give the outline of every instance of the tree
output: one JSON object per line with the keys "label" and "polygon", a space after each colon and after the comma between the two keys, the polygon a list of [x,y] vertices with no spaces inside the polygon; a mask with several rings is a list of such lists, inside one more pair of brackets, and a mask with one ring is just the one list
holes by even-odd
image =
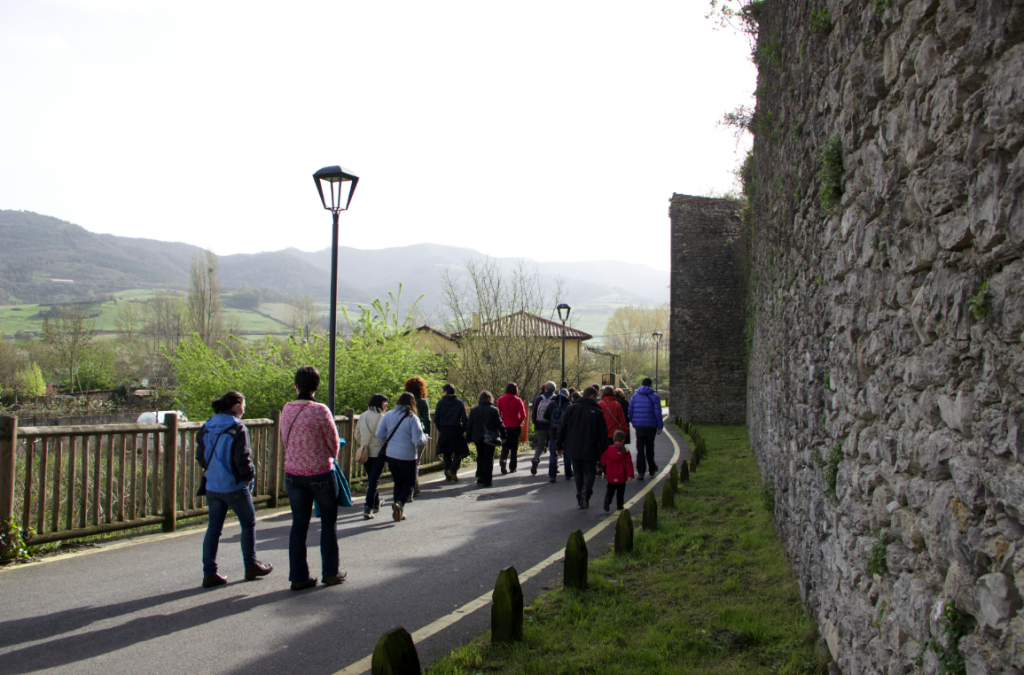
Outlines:
{"label": "tree", "polygon": [[308,295],[300,297],[296,295],[290,295],[287,300],[288,308],[288,321],[293,333],[305,339],[309,338],[310,334],[324,332],[323,321],[314,299]]}
{"label": "tree", "polygon": [[52,316],[44,319],[43,332],[47,343],[55,353],[61,366],[67,372],[70,391],[74,392],[80,362],[85,351],[93,342],[95,335],[95,320],[87,317],[85,306],[77,304],[75,305],[59,305],[53,307]]}
{"label": "tree", "polygon": [[186,303],[189,329],[198,334],[207,346],[215,345],[224,335],[223,309],[221,300],[217,275],[218,259],[210,250],[192,255],[189,288]]}
{"label": "tree", "polygon": [[115,324],[121,341],[127,343],[132,343],[137,337],[138,332],[141,330],[144,322],[144,309],[134,302],[122,300],[117,303],[117,308],[115,318]]}
{"label": "tree", "polygon": [[502,392],[508,382],[516,382],[522,391],[533,392],[557,370],[561,352],[561,340],[543,334],[534,316],[555,320],[555,308],[565,297],[562,281],[557,281],[554,288],[547,288],[536,268],[530,269],[522,259],[506,274],[495,260],[467,261],[465,279],[460,278],[450,266],[443,269],[441,310],[444,329],[458,335],[459,355],[449,364],[452,377],[463,391],[473,395],[481,391]]}
{"label": "tree", "polygon": [[666,303],[657,307],[629,306],[617,308],[609,319],[604,332],[606,349],[620,356],[619,374],[627,385],[635,388],[643,378],[655,376],[655,353],[656,341],[652,334],[657,331],[663,332],[659,368],[661,372],[668,373],[669,309]]}
{"label": "tree", "polygon": [[185,335],[188,323],[186,303],[183,297],[160,294],[146,303],[145,316],[145,325],[142,332],[144,340],[147,366],[145,370],[154,381],[166,381],[173,371],[166,355],[172,354]]}

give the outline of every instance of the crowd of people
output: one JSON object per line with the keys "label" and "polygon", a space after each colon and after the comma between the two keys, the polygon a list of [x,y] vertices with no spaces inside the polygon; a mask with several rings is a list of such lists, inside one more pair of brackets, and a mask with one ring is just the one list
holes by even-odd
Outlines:
{"label": "crowd of people", "polygon": [[[481,391],[470,411],[451,384],[446,384],[432,416],[437,429],[437,451],[443,462],[446,481],[459,482],[459,472],[473,442],[476,449],[476,481],[482,488],[492,487],[495,453],[502,474],[517,472],[519,447],[531,423],[534,430],[530,474],[536,475],[546,452],[548,482],[557,483],[560,464],[566,480],[575,480],[577,507],[588,509],[598,475],[603,474],[607,484],[603,510],[623,509],[626,482],[658,472],[654,459],[654,440],[664,430],[660,399],[647,377],[628,401],[621,389],[591,385],[579,391],[547,381],[529,405],[520,397],[517,383],[509,383],[496,402],[490,391]],[[340,570],[337,522],[343,480],[336,460],[342,443],[330,409],[314,399],[321,380],[316,368],[304,365],[295,374],[295,400],[285,405],[280,417],[281,443],[285,456],[285,485],[293,517],[289,541],[289,580],[293,591],[317,585],[308,568],[306,538],[315,507],[320,516],[321,583],[328,586],[343,583],[346,573]],[[247,429],[240,421],[245,411],[245,396],[233,390],[211,403],[214,413],[197,435],[196,460],[205,471],[203,484],[210,513],[203,549],[203,588],[226,584],[226,578],[218,573],[217,548],[228,510],[234,511],[242,526],[241,545],[247,581],[272,573],[273,566],[257,561],[255,546],[255,511],[251,494],[255,473]],[[430,408],[424,378],[409,378],[392,409],[385,394],[372,395],[354,430],[353,440],[368,477],[363,519],[373,519],[381,507],[380,478],[387,467],[393,481],[391,516],[396,523],[406,520],[406,508],[419,494],[419,462],[431,434]],[[636,463],[630,454],[631,427],[635,433]]]}

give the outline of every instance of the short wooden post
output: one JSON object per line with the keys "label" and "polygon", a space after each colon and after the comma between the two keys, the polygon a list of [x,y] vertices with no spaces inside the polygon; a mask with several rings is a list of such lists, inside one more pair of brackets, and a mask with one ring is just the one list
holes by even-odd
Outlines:
{"label": "short wooden post", "polygon": [[669,478],[669,482],[673,489],[673,493],[678,489],[679,483],[679,473],[678,468],[674,463],[670,470]]}
{"label": "short wooden post", "polygon": [[411,636],[404,627],[397,627],[384,633],[376,645],[372,655],[371,664],[371,675],[421,675],[422,671],[417,652]]}
{"label": "short wooden post", "polygon": [[653,492],[649,492],[646,497],[644,503],[642,519],[642,526],[645,531],[652,531],[657,530],[657,513],[658,509],[657,502],[654,496]]}
{"label": "short wooden post", "polygon": [[689,482],[689,468],[688,464],[684,458],[680,465],[680,482]]}
{"label": "short wooden post", "polygon": [[346,444],[341,450],[339,458],[339,463],[346,478],[351,482],[352,475],[351,471],[352,459],[352,450],[354,442],[355,418],[355,412],[352,408],[348,408],[343,412],[347,419],[345,426],[346,431],[345,438]]}
{"label": "short wooden post", "polygon": [[585,539],[581,530],[577,530],[571,533],[567,545],[563,571],[564,587],[582,590],[587,587],[588,563],[588,553]]}
{"label": "short wooden post", "polygon": [[165,427],[163,448],[164,452],[163,481],[163,514],[164,520],[162,526],[163,532],[172,532],[176,530],[177,490],[178,418],[176,413],[167,413],[164,420]]}
{"label": "short wooden post", "polygon": [[[0,416],[0,533],[3,537],[4,542],[8,541],[9,525],[13,523],[15,495],[15,461],[17,442],[17,433],[18,421],[16,417],[10,416]],[[7,550],[0,550],[0,557],[6,557]]]}
{"label": "short wooden post", "polygon": [[[675,484],[670,476],[663,488],[662,493],[662,507],[668,508],[669,507],[675,507]],[[674,473],[675,467],[673,464],[672,470]]]}
{"label": "short wooden post", "polygon": [[271,412],[271,419],[273,423],[270,432],[270,448],[269,471],[270,495],[269,508],[277,508],[279,499],[280,487],[280,463],[279,459],[280,445],[280,425],[281,411],[275,410]]}
{"label": "short wooden post", "polygon": [[499,573],[492,596],[491,625],[491,643],[509,643],[518,641],[522,639],[522,635],[524,615],[524,598],[517,571],[511,566],[504,569]]}
{"label": "short wooden post", "polygon": [[619,515],[615,530],[614,550],[616,555],[620,555],[632,552],[633,548],[633,535],[634,531],[631,514],[628,510],[622,510]]}

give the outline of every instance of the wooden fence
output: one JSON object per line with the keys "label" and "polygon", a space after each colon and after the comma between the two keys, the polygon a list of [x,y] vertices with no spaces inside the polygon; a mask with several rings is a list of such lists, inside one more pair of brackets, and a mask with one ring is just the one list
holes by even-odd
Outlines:
{"label": "wooden fence", "polygon": [[[19,427],[17,417],[0,417],[0,521],[10,520],[22,527],[32,545],[160,524],[165,531],[174,531],[178,520],[207,514],[205,499],[196,495],[202,471],[195,461],[196,436],[202,422],[179,422],[175,414],[168,414],[162,424],[110,424],[81,426]],[[275,507],[288,496],[283,490],[284,458],[279,441],[280,411],[274,411],[270,419],[242,419],[249,432],[256,475],[252,501]],[[353,461],[353,432],[359,417],[350,409],[335,418],[340,436],[347,441],[337,458],[350,483],[366,480],[364,466]],[[421,459],[421,470],[432,468],[438,464],[435,429]]]}

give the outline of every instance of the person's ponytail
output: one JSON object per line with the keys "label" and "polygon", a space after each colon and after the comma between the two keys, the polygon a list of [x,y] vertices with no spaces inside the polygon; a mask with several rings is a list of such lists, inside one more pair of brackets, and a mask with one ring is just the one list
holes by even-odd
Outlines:
{"label": "person's ponytail", "polygon": [[239,392],[233,390],[227,392],[221,397],[212,401],[211,404],[214,413],[219,414],[230,413],[233,407],[239,403],[243,403],[245,399],[243,395]]}

